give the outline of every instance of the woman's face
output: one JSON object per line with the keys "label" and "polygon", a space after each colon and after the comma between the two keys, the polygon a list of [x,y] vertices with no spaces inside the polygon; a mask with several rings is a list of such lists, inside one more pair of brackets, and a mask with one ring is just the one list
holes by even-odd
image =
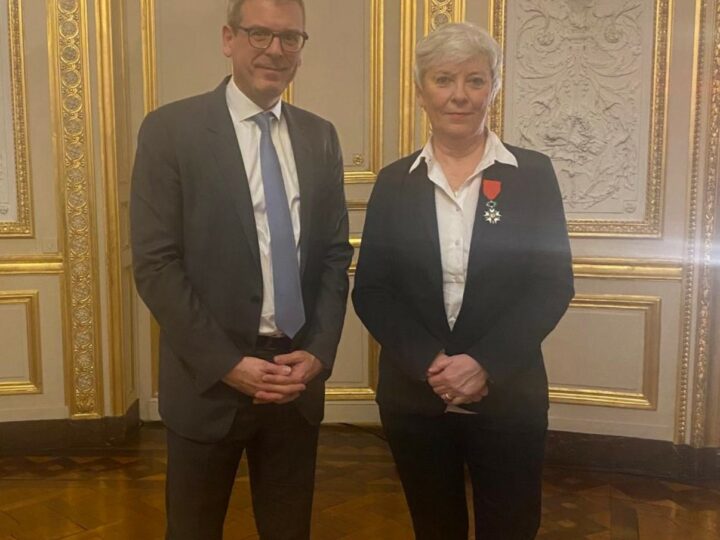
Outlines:
{"label": "woman's face", "polygon": [[490,66],[487,58],[480,56],[461,63],[434,66],[427,70],[422,80],[422,85],[417,88],[419,103],[427,113],[434,135],[447,139],[462,139],[484,131],[488,110],[492,100],[492,79]]}

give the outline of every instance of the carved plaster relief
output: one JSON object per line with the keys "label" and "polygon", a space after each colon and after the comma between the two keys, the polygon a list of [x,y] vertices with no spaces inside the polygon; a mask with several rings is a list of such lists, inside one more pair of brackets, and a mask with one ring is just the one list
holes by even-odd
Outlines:
{"label": "carved plaster relief", "polygon": [[[566,212],[575,231],[573,220],[589,223],[614,222],[611,233],[633,232],[622,227],[623,222],[645,225],[638,233],[658,232],[660,205],[656,194],[662,180],[662,152],[654,152],[661,141],[664,99],[658,104],[653,98],[657,89],[652,74],[664,65],[654,66],[654,50],[663,51],[663,43],[656,43],[651,31],[654,26],[654,2],[648,0],[507,0],[507,33],[505,37],[506,71],[504,104],[505,136],[509,142],[544,152],[552,158],[562,189]],[[590,225],[589,232],[603,232]]]}
{"label": "carved plaster relief", "polygon": [[[17,218],[17,206],[14,174],[10,174],[14,169],[13,147],[12,102],[11,97],[9,53],[8,46],[10,40],[3,40],[0,44],[0,170],[0,222],[14,222]],[[0,17],[0,35],[7,36],[8,30],[6,17]]]}
{"label": "carved plaster relief", "polygon": [[0,236],[11,237],[31,237],[33,232],[30,203],[31,197],[29,175],[29,163],[26,131],[24,63],[22,44],[22,17],[19,0],[8,0],[5,6],[0,6],[0,36],[6,36],[0,43]]}

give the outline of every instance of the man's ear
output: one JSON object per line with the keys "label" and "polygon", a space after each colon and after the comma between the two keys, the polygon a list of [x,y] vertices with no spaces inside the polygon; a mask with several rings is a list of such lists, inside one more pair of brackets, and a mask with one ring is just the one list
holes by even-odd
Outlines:
{"label": "man's ear", "polygon": [[234,30],[227,25],[224,25],[222,29],[222,47],[223,53],[226,57],[230,57],[232,54],[232,41],[235,35]]}

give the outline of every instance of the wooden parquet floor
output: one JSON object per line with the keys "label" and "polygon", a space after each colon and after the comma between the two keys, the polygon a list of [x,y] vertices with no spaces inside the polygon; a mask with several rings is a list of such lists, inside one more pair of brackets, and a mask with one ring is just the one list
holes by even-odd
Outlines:
{"label": "wooden parquet floor", "polygon": [[[142,428],[136,441],[122,447],[76,450],[50,455],[20,455],[0,457],[0,540],[34,540],[57,539],[87,540],[108,539],[148,540],[162,538],[164,529],[164,431],[160,426],[152,425]],[[720,539],[720,490],[715,486],[700,487],[635,476],[554,468],[547,468],[544,480],[544,511],[539,540],[663,540],[667,539],[694,540]],[[401,489],[388,448],[377,429],[348,426],[326,426],[321,430],[313,522],[313,540],[401,540],[414,538]],[[253,523],[246,470],[243,466],[239,472],[226,523],[226,539],[257,539]]]}

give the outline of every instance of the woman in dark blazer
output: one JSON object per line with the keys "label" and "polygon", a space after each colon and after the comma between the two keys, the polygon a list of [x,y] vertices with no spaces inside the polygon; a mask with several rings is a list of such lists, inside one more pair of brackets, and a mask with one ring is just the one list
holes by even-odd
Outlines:
{"label": "woman in dark blazer", "polygon": [[417,45],[415,79],[418,98],[432,125],[432,136],[423,149],[381,170],[368,206],[353,295],[355,310],[382,347],[377,397],[382,421],[400,475],[418,539],[466,540],[469,529],[463,469],[467,466],[472,481],[476,539],[534,539],[540,523],[542,465],[547,424],[548,388],[540,345],[565,312],[574,293],[569,242],[558,184],[549,158],[537,152],[503,144],[486,126],[487,112],[500,86],[501,50],[487,32],[471,24],[459,23],[442,26]]}

